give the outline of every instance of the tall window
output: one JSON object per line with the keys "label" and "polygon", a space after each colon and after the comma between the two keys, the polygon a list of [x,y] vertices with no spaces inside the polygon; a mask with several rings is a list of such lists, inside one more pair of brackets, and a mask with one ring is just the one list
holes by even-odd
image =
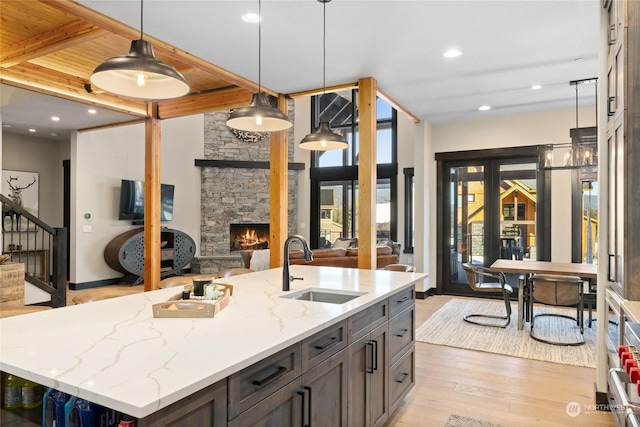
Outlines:
{"label": "tall window", "polygon": [[[333,131],[338,132],[345,136],[350,145],[347,149],[311,153],[311,233],[310,244],[314,247],[329,247],[338,237],[357,238],[358,196],[358,155],[359,151],[357,89],[325,94],[312,97],[312,122],[316,128],[319,122],[325,120],[329,122]],[[397,172],[396,149],[397,128],[396,111],[382,99],[377,99],[377,183],[376,230],[378,240],[396,240],[396,231],[397,199],[396,192]]]}

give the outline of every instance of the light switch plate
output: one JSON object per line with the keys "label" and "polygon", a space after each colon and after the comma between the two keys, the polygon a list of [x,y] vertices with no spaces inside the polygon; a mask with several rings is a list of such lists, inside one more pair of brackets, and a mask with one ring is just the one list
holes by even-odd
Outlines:
{"label": "light switch plate", "polygon": [[84,225],[83,228],[83,232],[87,233],[92,232],[92,226],[90,225]]}

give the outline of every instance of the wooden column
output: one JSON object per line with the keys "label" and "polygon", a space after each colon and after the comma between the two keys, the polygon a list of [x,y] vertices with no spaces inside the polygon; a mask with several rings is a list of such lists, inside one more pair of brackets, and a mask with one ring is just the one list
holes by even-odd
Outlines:
{"label": "wooden column", "polygon": [[377,115],[376,108],[377,82],[372,77],[360,79],[358,83],[358,104],[359,142],[358,165],[358,199],[357,214],[358,222],[357,226],[358,240],[358,268],[367,269],[377,269],[376,244],[376,190],[377,186],[376,163],[376,145]]}
{"label": "wooden column", "polygon": [[[288,234],[288,130],[283,131],[273,132],[270,135],[270,239],[269,243],[270,251],[270,267],[273,268],[283,266],[283,247]],[[288,104],[285,95],[279,95],[278,100],[278,108],[286,114],[288,113]]]}
{"label": "wooden column", "polygon": [[161,130],[157,112],[157,103],[148,103],[148,115],[145,121],[145,192],[144,215],[144,291],[149,291],[157,289],[160,278],[160,233],[161,229],[160,214],[160,205],[161,183],[160,177],[161,161]]}

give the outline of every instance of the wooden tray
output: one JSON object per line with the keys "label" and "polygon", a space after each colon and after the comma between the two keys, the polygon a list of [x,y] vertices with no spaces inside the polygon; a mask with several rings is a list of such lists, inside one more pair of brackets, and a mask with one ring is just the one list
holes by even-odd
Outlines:
{"label": "wooden tray", "polygon": [[223,291],[225,295],[216,300],[182,300],[182,294],[178,294],[166,302],[157,303],[152,306],[153,314],[153,318],[211,318],[228,306],[233,290],[233,286],[226,284],[217,284],[219,289]]}

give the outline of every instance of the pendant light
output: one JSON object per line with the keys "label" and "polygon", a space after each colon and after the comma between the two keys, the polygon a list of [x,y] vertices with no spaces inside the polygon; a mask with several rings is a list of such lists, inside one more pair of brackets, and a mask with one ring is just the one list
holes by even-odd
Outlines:
{"label": "pendant light", "polygon": [[143,1],[141,0],[141,13],[140,40],[132,40],[129,54],[110,58],[105,61],[96,68],[90,78],[91,83],[106,91],[119,95],[150,100],[168,99],[182,96],[188,93],[189,87],[184,77],[172,66],[157,59],[154,54],[152,45],[143,39]]}
{"label": "pendant light", "polygon": [[287,115],[280,110],[270,105],[267,95],[261,91],[261,23],[262,19],[261,6],[261,1],[259,0],[259,9],[258,34],[259,38],[258,55],[258,92],[253,95],[251,103],[247,106],[235,109],[230,115],[226,123],[229,127],[239,130],[261,132],[285,130],[293,126]]}
{"label": "pendant light", "polygon": [[[318,128],[313,132],[304,137],[299,144],[300,148],[310,150],[323,151],[344,149],[348,148],[348,144],[343,135],[332,131],[329,122],[325,120],[320,122]],[[332,0],[318,0],[318,2],[323,3],[323,96],[325,95],[326,89],[326,4]]]}

